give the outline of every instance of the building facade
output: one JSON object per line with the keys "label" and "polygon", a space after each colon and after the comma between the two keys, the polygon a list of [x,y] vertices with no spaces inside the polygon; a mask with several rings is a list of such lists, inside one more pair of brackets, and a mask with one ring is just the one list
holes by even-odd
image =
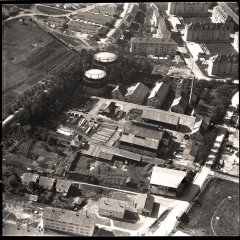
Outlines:
{"label": "building facade", "polygon": [[95,215],[85,212],[81,212],[81,213],[58,208],[46,207],[43,212],[43,228],[46,228],[78,235],[87,236],[92,236],[94,231],[95,225]]}
{"label": "building facade", "polygon": [[234,38],[234,40],[233,45],[236,51],[239,52],[239,32],[236,32]]}
{"label": "building facade", "polygon": [[237,55],[216,55],[212,57],[211,56],[208,63],[208,67],[207,72],[208,70],[208,75],[232,75],[237,76],[239,73],[239,59]]}
{"label": "building facade", "polygon": [[152,54],[158,56],[164,56],[168,55],[173,56],[176,54],[177,47],[177,43],[172,39],[153,38],[151,37],[133,37],[135,38],[131,38],[131,43],[130,52],[138,54]]}
{"label": "building facade", "polygon": [[147,100],[147,104],[148,106],[152,106],[158,108],[156,107],[161,107],[161,106],[167,95],[169,90],[169,84],[166,82],[159,82],[161,83],[157,83],[153,89],[152,89],[150,94]]}
{"label": "building facade", "polygon": [[149,88],[145,86],[145,85],[140,82],[138,82],[138,83],[132,86],[127,89],[127,92],[124,97],[125,101],[128,102],[138,104],[142,104],[147,97],[149,93]]}
{"label": "building facade", "polygon": [[204,16],[208,15],[208,10],[211,5],[211,2],[170,2],[172,3],[168,3],[168,11],[167,9],[168,14],[180,16],[196,16],[196,15],[200,16]]}
{"label": "building facade", "polygon": [[230,41],[230,35],[233,29],[232,20],[233,19],[230,19],[224,23],[192,23],[188,25],[185,26],[184,38],[186,42],[187,41],[200,42],[198,41],[205,42],[226,42]]}

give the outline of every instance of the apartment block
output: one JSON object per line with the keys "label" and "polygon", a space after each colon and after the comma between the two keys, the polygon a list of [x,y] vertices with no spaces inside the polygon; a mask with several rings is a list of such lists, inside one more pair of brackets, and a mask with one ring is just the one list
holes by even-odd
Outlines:
{"label": "apartment block", "polygon": [[153,38],[151,37],[133,37],[135,38],[131,38],[131,43],[130,52],[140,54],[152,54],[158,56],[164,56],[168,55],[173,56],[176,54],[177,47],[177,43],[172,39]]}
{"label": "apartment block", "polygon": [[172,2],[168,3],[168,11],[167,9],[168,14],[180,16],[187,16],[185,17],[192,16],[204,16],[208,15],[208,10],[211,5],[211,2]]}
{"label": "apartment block", "polygon": [[210,57],[207,71],[209,75],[226,75],[224,74],[233,75],[238,75],[239,71],[239,59],[237,55],[219,55],[219,54],[212,57]]}
{"label": "apartment block", "polygon": [[230,17],[225,23],[206,23],[208,22],[200,23],[191,23],[185,26],[184,38],[186,42],[187,41],[200,42],[198,41],[205,42],[226,42],[230,41],[230,35],[233,29],[232,20]]}
{"label": "apartment block", "polygon": [[43,213],[43,228],[46,228],[69,233],[76,235],[88,236],[92,236],[94,231],[95,225],[95,215],[87,212],[76,212],[58,208],[46,207],[45,206]]}

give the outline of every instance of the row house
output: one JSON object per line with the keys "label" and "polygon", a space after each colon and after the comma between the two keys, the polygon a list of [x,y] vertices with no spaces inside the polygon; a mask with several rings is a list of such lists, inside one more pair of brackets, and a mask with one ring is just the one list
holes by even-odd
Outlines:
{"label": "row house", "polygon": [[101,25],[95,24],[85,23],[87,22],[81,21],[70,21],[68,24],[68,28],[70,31],[74,31],[84,33],[90,34],[94,35],[98,33],[98,32],[101,27]]}
{"label": "row house", "polygon": [[80,20],[82,20],[103,25],[108,24],[106,23],[111,23],[115,21],[115,18],[114,17],[100,14],[97,14],[93,12],[83,12],[79,11],[77,14],[77,18]]}
{"label": "row house", "polygon": [[185,41],[189,41],[198,42],[198,41],[205,42],[226,42],[230,41],[230,35],[233,29],[232,20],[233,19],[229,19],[226,23],[191,23],[185,26],[185,28],[184,37]]}
{"label": "row house", "polygon": [[131,38],[131,41],[130,52],[138,54],[152,54],[158,56],[164,56],[168,55],[173,56],[176,54],[177,47],[177,43],[172,39],[153,38],[151,37],[133,37],[135,38]]}

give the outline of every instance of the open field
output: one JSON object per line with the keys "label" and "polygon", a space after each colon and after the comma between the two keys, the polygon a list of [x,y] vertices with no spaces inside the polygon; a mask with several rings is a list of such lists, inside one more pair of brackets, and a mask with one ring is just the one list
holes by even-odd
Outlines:
{"label": "open field", "polygon": [[40,5],[38,5],[37,8],[37,10],[43,13],[48,14],[54,15],[54,14],[56,15],[69,13],[70,12],[65,10],[54,8],[55,7],[51,7]]}
{"label": "open field", "polygon": [[[200,204],[195,204],[190,210],[188,214],[189,218],[189,222],[184,224],[185,223],[180,223],[179,227],[185,232],[191,235],[198,236],[214,236],[213,228],[217,235],[222,236],[220,235],[228,236],[226,235],[239,236],[239,204],[238,200],[233,197],[225,203],[222,201],[229,196],[234,196],[239,194],[239,184],[216,178],[212,178],[209,182],[206,187],[203,191],[198,198]],[[220,218],[216,224],[216,215]],[[226,203],[230,203],[231,200],[231,205]],[[220,204],[223,202],[224,205]],[[211,226],[211,221],[213,223]]]}

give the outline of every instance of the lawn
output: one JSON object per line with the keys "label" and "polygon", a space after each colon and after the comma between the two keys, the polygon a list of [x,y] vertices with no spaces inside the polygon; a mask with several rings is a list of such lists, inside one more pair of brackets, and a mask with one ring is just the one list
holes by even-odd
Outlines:
{"label": "lawn", "polygon": [[70,12],[68,11],[67,11],[51,7],[39,5],[37,6],[37,10],[43,13],[51,15],[55,15],[66,14]]}
{"label": "lawn", "polygon": [[[218,207],[223,200],[229,196],[233,196],[239,193],[239,184],[235,183],[229,181],[216,178],[211,178],[206,187],[203,191],[198,198],[201,204],[194,204],[188,213],[189,221],[186,223],[181,222],[179,226],[183,231],[191,235],[198,236],[215,236],[211,226],[211,220],[214,215],[214,218],[219,215],[220,219],[216,224],[216,221],[213,221],[214,232],[215,231],[217,235],[232,235],[236,236],[239,235],[239,205],[237,199],[233,198],[231,204],[227,204],[223,203],[219,208]],[[215,215],[214,214],[217,208],[218,210]]]}

